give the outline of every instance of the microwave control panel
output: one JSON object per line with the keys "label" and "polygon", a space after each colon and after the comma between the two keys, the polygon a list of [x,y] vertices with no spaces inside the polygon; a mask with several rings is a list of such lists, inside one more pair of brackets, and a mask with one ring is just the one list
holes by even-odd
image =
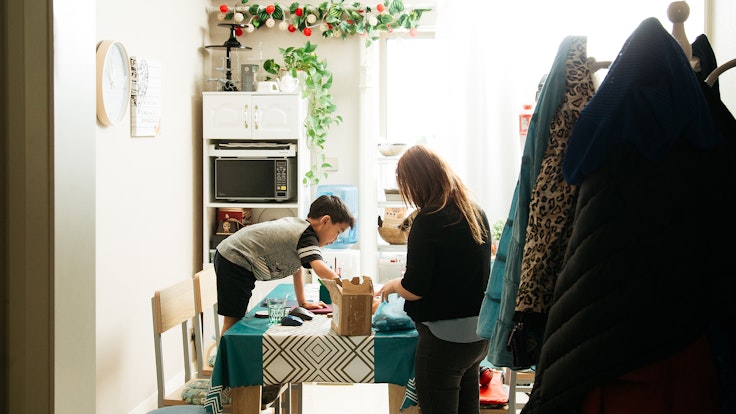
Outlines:
{"label": "microwave control panel", "polygon": [[288,198],[288,188],[290,183],[288,181],[288,169],[286,160],[277,160],[275,167],[275,194],[277,199],[284,198]]}

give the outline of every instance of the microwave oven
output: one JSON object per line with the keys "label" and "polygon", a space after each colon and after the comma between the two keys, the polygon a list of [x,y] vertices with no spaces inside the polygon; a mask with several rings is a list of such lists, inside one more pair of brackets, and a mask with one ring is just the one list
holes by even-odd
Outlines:
{"label": "microwave oven", "polygon": [[219,157],[214,159],[214,184],[215,200],[222,200],[248,202],[277,202],[293,200],[297,194],[297,180],[296,157],[267,158],[263,157],[250,158],[244,157]]}

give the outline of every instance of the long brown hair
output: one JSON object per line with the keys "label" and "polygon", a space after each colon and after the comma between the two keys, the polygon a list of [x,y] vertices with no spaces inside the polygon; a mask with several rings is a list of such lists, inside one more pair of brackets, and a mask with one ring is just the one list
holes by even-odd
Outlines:
{"label": "long brown hair", "polygon": [[439,155],[423,145],[415,145],[406,150],[397,163],[396,172],[396,178],[400,194],[405,203],[412,204],[421,210],[426,208],[431,213],[439,211],[452,202],[459,209],[470,227],[473,238],[479,245],[488,239],[488,230],[483,221],[480,211],[471,200],[468,189],[449,165]]}

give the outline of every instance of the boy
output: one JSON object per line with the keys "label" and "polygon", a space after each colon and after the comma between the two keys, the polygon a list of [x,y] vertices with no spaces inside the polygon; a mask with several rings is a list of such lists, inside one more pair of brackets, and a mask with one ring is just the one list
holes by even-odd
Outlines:
{"label": "boy", "polygon": [[327,306],[322,302],[309,302],[305,300],[304,287],[303,267],[310,268],[322,279],[335,279],[339,277],[323,260],[320,248],[336,241],[339,234],[354,226],[354,218],[346,204],[339,197],[332,195],[322,195],[312,203],[306,220],[295,217],[287,217],[244,227],[225,239],[217,246],[214,261],[214,265],[217,278],[218,314],[224,315],[223,334],[245,315],[257,279],[263,281],[280,279],[292,275],[297,303],[306,309],[317,309]]}

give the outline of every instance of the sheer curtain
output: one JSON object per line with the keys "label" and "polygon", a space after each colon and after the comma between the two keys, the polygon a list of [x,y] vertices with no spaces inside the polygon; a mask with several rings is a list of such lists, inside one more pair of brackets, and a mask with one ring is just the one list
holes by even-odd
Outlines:
{"label": "sheer curtain", "polygon": [[[671,1],[620,0],[616,2],[591,2],[587,0],[559,0],[554,2],[538,0],[520,0],[500,3],[481,0],[467,0],[460,2],[449,0],[437,0],[437,16],[436,34],[440,60],[444,61],[451,76],[437,92],[437,101],[441,107],[437,127],[437,146],[476,196],[492,222],[507,217],[520,166],[521,148],[518,130],[518,116],[524,104],[533,104],[539,81],[549,70],[560,42],[568,35],[583,35],[588,37],[588,55],[600,60],[614,60],[627,38],[643,20],[649,17],[657,17],[668,31],[672,26],[665,13]],[[704,0],[687,1],[692,13],[684,25],[690,42],[703,32]]]}
{"label": "sheer curtain", "polygon": [[[491,14],[477,15],[478,21],[459,15],[459,3],[448,0],[438,0],[438,16],[436,36],[440,56],[445,58],[451,78],[444,84],[448,87],[439,91],[441,108],[438,118],[437,144],[453,167],[473,192],[492,222],[508,215],[508,210],[519,170],[521,152],[516,121],[521,103],[517,95],[518,85],[513,84],[515,65],[508,60],[516,54],[514,42],[503,40],[501,27],[503,16]],[[462,8],[466,10],[487,10],[492,3],[480,0],[462,1]]]}

